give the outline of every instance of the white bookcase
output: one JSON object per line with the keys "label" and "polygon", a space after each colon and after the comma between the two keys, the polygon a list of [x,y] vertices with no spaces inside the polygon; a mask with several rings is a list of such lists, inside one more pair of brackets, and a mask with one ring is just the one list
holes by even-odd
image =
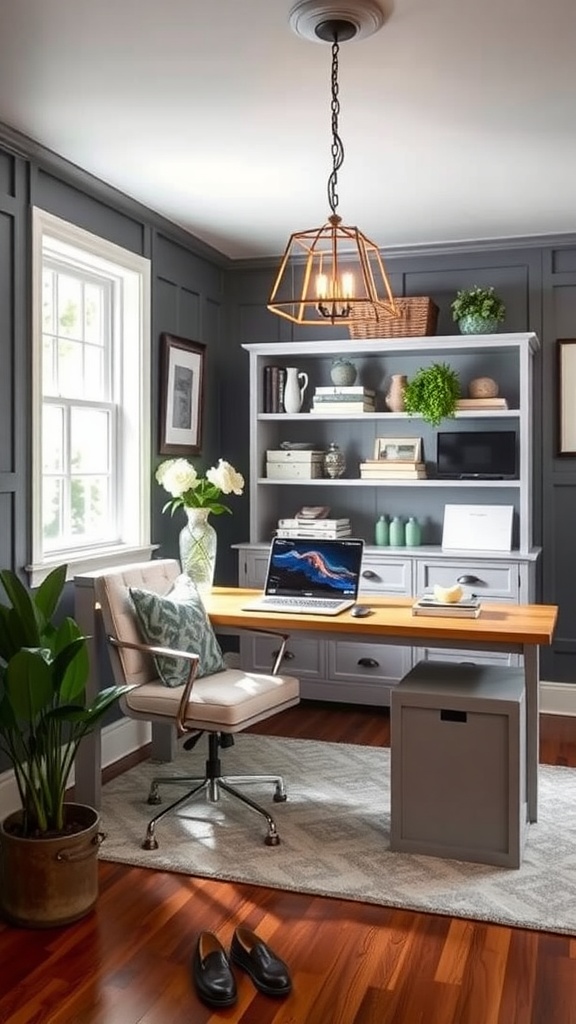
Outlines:
{"label": "white bookcase", "polygon": [[[249,463],[250,539],[238,546],[240,585],[260,587],[263,582],[269,544],[279,517],[291,517],[302,505],[329,505],[332,515],[350,517],[354,535],[365,539],[362,593],[416,595],[437,582],[449,585],[463,575],[472,578],[469,590],[491,600],[526,602],[535,600],[536,563],[540,550],[533,545],[533,359],[540,345],[534,333],[476,336],[295,342],[286,344],[244,344],[250,360],[250,459]],[[518,477],[512,480],[435,480],[436,431],[417,416],[386,411],[384,399],[392,373],[405,373],[410,379],[420,367],[445,361],[459,373],[463,396],[471,379],[485,375],[496,379],[509,407],[503,410],[457,412],[455,418],[442,421],[438,430],[513,430],[516,435]],[[304,697],[376,704],[389,704],[390,687],[420,658],[451,657],[451,651],[418,650],[342,643],[329,639],[313,641],[303,636],[293,638],[289,647],[290,670],[300,675]],[[512,551],[447,551],[441,549],[444,508],[446,504],[510,504],[514,509]],[[265,476],[266,450],[279,448],[282,441],[307,442],[322,450],[335,441],[344,452],[348,465],[341,479],[271,480]],[[340,355],[352,359],[358,370],[357,382],[377,390],[377,412],[352,415],[309,413],[315,387],[330,382],[331,362]],[[422,480],[396,481],[359,479],[359,462],[372,455],[378,437],[420,437],[430,477]],[[294,366],[307,373],[310,382],[299,414],[264,413],[264,366]],[[374,547],[374,525],[380,514],[418,517],[422,527],[422,547]],[[242,662],[247,666],[266,668],[270,663],[267,638],[242,639]],[[511,655],[482,656],[484,662],[514,661]]]}

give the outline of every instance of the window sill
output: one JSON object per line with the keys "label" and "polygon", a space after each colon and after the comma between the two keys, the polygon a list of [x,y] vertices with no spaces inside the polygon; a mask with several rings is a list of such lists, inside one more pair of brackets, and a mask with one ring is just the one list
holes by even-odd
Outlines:
{"label": "window sill", "polygon": [[29,583],[32,588],[38,587],[54,568],[65,563],[67,567],[66,581],[72,581],[75,576],[97,571],[115,566],[149,561],[159,545],[128,546],[121,545],[104,549],[65,554],[52,558],[48,558],[40,564],[27,565],[25,568],[29,575]]}

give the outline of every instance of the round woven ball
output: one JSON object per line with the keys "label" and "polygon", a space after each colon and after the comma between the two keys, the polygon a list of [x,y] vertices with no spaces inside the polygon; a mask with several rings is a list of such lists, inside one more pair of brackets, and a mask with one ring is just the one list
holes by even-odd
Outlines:
{"label": "round woven ball", "polygon": [[499,395],[499,387],[496,381],[488,377],[482,377],[471,380],[469,386],[469,396],[472,398],[493,398]]}

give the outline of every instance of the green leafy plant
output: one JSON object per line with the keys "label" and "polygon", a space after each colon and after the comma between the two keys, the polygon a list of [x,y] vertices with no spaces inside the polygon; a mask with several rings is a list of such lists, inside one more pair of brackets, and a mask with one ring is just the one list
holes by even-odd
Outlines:
{"label": "green leafy plant", "polygon": [[505,319],[505,306],[503,302],[495,293],[493,287],[485,288],[475,287],[458,291],[456,297],[451,304],[451,308],[454,321],[458,321],[469,315],[475,315],[487,320],[494,320],[499,323]]}
{"label": "green leafy plant", "polygon": [[65,618],[56,626],[52,620],[61,596],[66,577],[66,565],[53,570],[34,594],[30,594],[15,574],[8,570],[0,570],[0,581],[10,604],[0,604],[0,747],[12,764],[22,806],[22,821],[18,834],[29,838],[61,833],[64,829],[64,798],[79,743],[96,725],[111,705],[131,687],[116,686],[100,691],[90,706],[86,705],[85,689],[89,668],[86,640],[73,618]]}
{"label": "green leafy plant", "polygon": [[460,395],[460,385],[458,375],[451,367],[444,363],[434,363],[429,367],[421,368],[407,384],[404,390],[404,400],[405,408],[408,413],[421,415],[423,419],[434,426],[438,425],[443,418],[453,417],[456,407],[456,402]]}

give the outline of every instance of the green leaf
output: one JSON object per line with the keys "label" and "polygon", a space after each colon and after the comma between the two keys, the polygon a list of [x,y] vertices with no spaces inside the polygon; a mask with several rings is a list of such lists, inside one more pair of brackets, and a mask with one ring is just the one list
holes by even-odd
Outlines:
{"label": "green leaf", "polygon": [[53,699],[52,673],[50,668],[39,650],[22,650],[11,659],[6,669],[5,680],[6,693],[17,718],[32,723],[40,713],[51,706]]}
{"label": "green leaf", "polygon": [[53,685],[54,693],[59,694],[59,699],[65,701],[71,701],[80,696],[84,691],[89,672],[89,661],[85,638],[81,636],[70,641],[67,646],[61,649],[55,657],[52,668]]}
{"label": "green leaf", "polygon": [[50,573],[44,580],[34,595],[34,602],[42,615],[44,623],[48,623],[51,619],[55,611],[60,600],[66,579],[67,569],[65,564],[54,569]]}
{"label": "green leaf", "polygon": [[38,626],[37,611],[29,593],[14,573],[9,570],[1,570],[0,575],[0,580],[11,604],[14,614],[9,616],[9,626],[12,636],[19,632],[23,638],[23,646],[32,647],[41,647],[41,639]]}

